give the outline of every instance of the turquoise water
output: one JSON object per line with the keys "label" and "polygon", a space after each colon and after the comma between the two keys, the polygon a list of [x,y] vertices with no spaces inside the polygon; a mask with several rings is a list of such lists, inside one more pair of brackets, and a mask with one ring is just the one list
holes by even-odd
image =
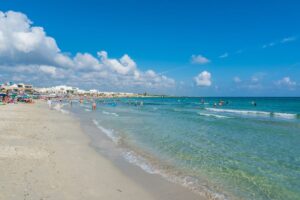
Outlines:
{"label": "turquoise water", "polygon": [[[139,166],[150,173],[157,173],[171,180],[187,186],[196,191],[205,191],[205,196],[212,196],[222,199],[280,199],[291,200],[300,199],[300,98],[205,98],[203,103],[200,98],[123,98],[119,99],[113,99],[97,100],[97,112],[90,112],[90,102],[80,106],[82,113],[89,113],[97,127],[115,142],[116,146],[125,147],[124,157],[129,161]],[[224,100],[224,105],[214,107],[220,100]],[[252,105],[254,100],[257,106]]]}

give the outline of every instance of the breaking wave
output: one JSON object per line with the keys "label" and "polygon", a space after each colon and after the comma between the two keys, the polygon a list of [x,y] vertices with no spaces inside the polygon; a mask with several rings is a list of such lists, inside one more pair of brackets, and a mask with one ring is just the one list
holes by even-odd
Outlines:
{"label": "breaking wave", "polygon": [[112,115],[117,117],[120,116],[116,113],[112,112],[102,111],[103,114],[108,115]]}
{"label": "breaking wave", "polygon": [[227,116],[221,115],[212,114],[206,113],[197,113],[201,116],[203,116],[217,118],[232,118]]}
{"label": "breaking wave", "polygon": [[240,110],[228,109],[210,108],[205,108],[206,110],[214,112],[232,113],[236,114],[247,115],[254,115],[270,117],[280,118],[289,119],[295,119],[297,118],[297,114],[286,113],[274,112],[261,111],[251,110]]}

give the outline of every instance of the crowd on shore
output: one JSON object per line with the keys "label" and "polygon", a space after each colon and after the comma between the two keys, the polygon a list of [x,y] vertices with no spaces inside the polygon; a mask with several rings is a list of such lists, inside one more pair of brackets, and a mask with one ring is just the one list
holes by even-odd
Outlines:
{"label": "crowd on shore", "polygon": [[20,102],[27,103],[34,103],[33,98],[32,98],[28,96],[29,97],[18,96],[14,97],[8,94],[0,94],[0,104],[4,105],[12,103],[16,103]]}
{"label": "crowd on shore", "polygon": [[37,98],[37,95],[33,89],[32,85],[22,84],[23,83],[16,84],[12,82],[8,82],[6,83],[0,84],[0,105],[4,105],[8,104],[21,102],[28,103],[32,103],[34,102],[33,99]]}
{"label": "crowd on shore", "polygon": [[47,99],[52,98],[50,99],[65,98],[75,98],[79,99],[83,97],[92,98],[103,98],[126,97],[150,97],[147,93],[140,94],[121,92],[107,92],[99,91],[94,89],[90,90],[83,90],[75,87],[67,86],[63,85],[46,88],[42,88],[34,87],[30,84],[17,83],[11,82],[7,82],[5,83],[0,83],[0,104],[16,103],[19,102],[32,103],[34,99]]}
{"label": "crowd on shore", "polygon": [[6,93],[0,93],[0,105],[13,104],[21,102],[24,103],[34,103],[34,99],[37,98],[33,96],[25,93],[26,94],[21,94],[5,92]]}

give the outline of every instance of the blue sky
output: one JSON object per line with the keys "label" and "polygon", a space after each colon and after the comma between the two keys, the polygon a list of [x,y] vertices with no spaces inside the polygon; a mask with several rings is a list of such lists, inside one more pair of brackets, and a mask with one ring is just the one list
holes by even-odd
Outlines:
{"label": "blue sky", "polygon": [[[44,34],[54,39],[61,53],[73,60],[72,71],[61,64],[47,59],[32,58],[35,51],[40,48],[27,50],[18,47],[14,56],[4,62],[6,53],[2,53],[2,82],[13,76],[17,80],[29,80],[39,85],[44,84],[48,86],[65,82],[77,86],[107,90],[148,91],[158,93],[166,93],[180,95],[207,96],[300,96],[300,1],[244,1],[240,0],[224,1],[209,0],[211,1],[155,1],[79,0],[75,1],[59,0],[31,0],[27,1],[11,0],[2,0],[0,4],[0,10],[4,13],[11,10],[22,13],[34,23],[29,26],[43,27]],[[79,52],[86,53],[98,59],[99,63],[92,67],[94,71],[77,67],[76,56]],[[116,72],[110,68],[119,69],[116,62],[126,53],[129,57],[128,62],[135,62],[131,69]],[[39,70],[46,73],[49,77],[43,75],[23,72],[23,78],[17,75],[26,67]],[[96,53],[103,50],[109,54],[106,61]],[[99,72],[102,65],[108,66],[106,70],[101,77],[94,75]],[[138,82],[134,81],[136,72],[142,74]],[[81,77],[85,77],[93,80],[80,83]],[[25,33],[32,30],[17,30]],[[29,55],[31,59],[22,59]],[[73,78],[68,77],[68,73],[73,75]],[[154,79],[158,81],[149,84]],[[146,72],[150,70],[156,74]]]}

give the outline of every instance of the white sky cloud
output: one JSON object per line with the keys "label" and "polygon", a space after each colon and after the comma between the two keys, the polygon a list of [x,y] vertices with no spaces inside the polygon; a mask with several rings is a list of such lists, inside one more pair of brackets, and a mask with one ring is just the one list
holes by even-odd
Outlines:
{"label": "white sky cloud", "polygon": [[[163,75],[159,74],[152,70],[144,71],[139,69],[135,61],[126,54],[119,59],[109,58],[107,52],[103,51],[98,52],[98,58],[89,53],[78,53],[73,57],[66,53],[61,51],[54,38],[48,36],[42,27],[33,26],[33,24],[24,13],[9,11],[4,13],[0,11],[0,66],[1,72],[20,81],[29,81],[36,80],[38,83],[45,82],[56,84],[60,81],[66,84],[75,84],[83,86],[86,84],[94,84],[94,86],[108,86],[113,89],[115,87],[125,90],[130,87],[148,88],[154,88],[159,89],[163,87],[172,87],[176,84],[174,80]],[[23,75],[16,75],[21,72]]]}
{"label": "white sky cloud", "polygon": [[251,79],[251,82],[255,83],[259,82],[259,78],[255,76],[254,75]]}
{"label": "white sky cloud", "polygon": [[211,62],[210,60],[202,55],[192,55],[191,59],[191,63],[196,64],[206,64]]}
{"label": "white sky cloud", "polygon": [[211,73],[207,71],[204,71],[200,73],[195,77],[194,76],[194,80],[197,86],[211,86],[212,82],[211,77]]}
{"label": "white sky cloud", "polygon": [[241,78],[237,76],[233,78],[233,80],[235,83],[239,83],[243,80],[239,79]]}
{"label": "white sky cloud", "polygon": [[254,74],[251,78],[251,82],[253,83],[257,83],[261,81],[265,78],[266,74],[267,73],[262,72],[258,72]]}
{"label": "white sky cloud", "polygon": [[282,39],[279,41],[274,41],[263,45],[262,48],[267,48],[272,47],[277,45],[286,43],[296,41],[297,39],[297,37],[293,36],[289,37],[287,37]]}
{"label": "white sky cloud", "polygon": [[56,68],[52,66],[41,65],[40,67],[40,71],[47,74],[54,76],[56,75]]}
{"label": "white sky cloud", "polygon": [[219,58],[227,58],[229,55],[227,52],[219,56]]}
{"label": "white sky cloud", "polygon": [[283,78],[277,81],[276,84],[276,85],[281,86],[291,87],[296,86],[296,82],[290,79],[292,78],[288,77],[283,77]]}
{"label": "white sky cloud", "polygon": [[285,43],[294,41],[298,38],[294,37],[286,37],[288,38],[283,38],[281,41],[281,43]]}

